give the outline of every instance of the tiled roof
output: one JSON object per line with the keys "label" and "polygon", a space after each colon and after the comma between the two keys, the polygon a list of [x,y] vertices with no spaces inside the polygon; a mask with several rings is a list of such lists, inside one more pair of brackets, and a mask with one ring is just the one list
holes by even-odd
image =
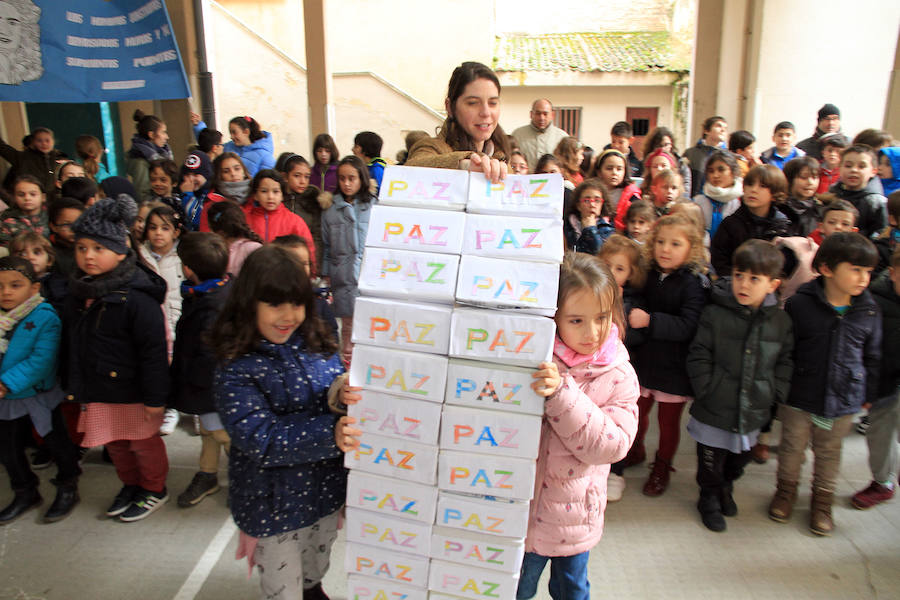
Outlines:
{"label": "tiled roof", "polygon": [[673,50],[672,37],[668,31],[656,32],[619,32],[530,35],[509,34],[496,37],[494,67],[495,71],[576,71],[580,72],[685,71],[689,70],[689,58],[680,56]]}

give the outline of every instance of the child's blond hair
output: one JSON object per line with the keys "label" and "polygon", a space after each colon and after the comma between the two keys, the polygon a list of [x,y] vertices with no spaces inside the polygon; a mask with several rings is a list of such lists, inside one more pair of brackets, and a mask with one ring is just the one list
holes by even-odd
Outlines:
{"label": "child's blond hair", "polygon": [[[685,262],[680,266],[696,273],[706,273],[706,263],[705,248],[703,244],[703,236],[695,221],[687,215],[682,213],[676,213],[661,217],[655,224],[643,249],[646,261],[651,268],[658,268],[654,255],[654,250],[659,232],[665,227],[677,227],[683,233],[691,247]],[[677,203],[680,205],[689,203]]]}
{"label": "child's blond hair", "polygon": [[610,236],[604,243],[597,255],[602,260],[617,254],[621,254],[625,255],[631,266],[631,273],[627,281],[632,288],[642,288],[646,280],[647,268],[641,245],[635,241],[622,235],[617,233]]}
{"label": "child's blond hair", "polygon": [[618,327],[619,337],[623,340],[626,332],[622,299],[615,279],[608,267],[599,257],[590,254],[578,252],[566,252],[560,270],[557,307],[562,307],[569,296],[581,290],[587,290],[594,294],[601,302],[604,307],[610,307],[613,322]]}

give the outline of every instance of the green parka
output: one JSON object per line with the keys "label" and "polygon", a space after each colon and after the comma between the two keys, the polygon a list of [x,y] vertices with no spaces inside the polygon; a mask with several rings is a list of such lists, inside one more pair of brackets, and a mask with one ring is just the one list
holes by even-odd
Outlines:
{"label": "green parka", "polygon": [[744,434],[760,429],[769,420],[772,403],[786,400],[790,388],[793,365],[792,354],[794,339],[791,319],[779,306],[771,294],[756,311],[739,304],[732,293],[730,279],[718,280],[712,291],[710,304],[703,310],[696,335],[689,349],[687,369],[694,391],[695,398],[690,410],[691,415],[702,423],[730,432]]}

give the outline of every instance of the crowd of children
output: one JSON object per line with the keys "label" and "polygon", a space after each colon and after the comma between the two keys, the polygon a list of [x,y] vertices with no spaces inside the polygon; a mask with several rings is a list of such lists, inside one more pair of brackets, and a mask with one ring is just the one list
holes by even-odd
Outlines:
{"label": "crowd of children", "polygon": [[[272,137],[249,115],[229,121],[230,142],[192,115],[198,145],[176,163],[163,120],[136,111],[136,134],[127,156],[129,178],[108,177],[95,138],[79,137],[79,164],[55,151],[52,131],[38,127],[22,151],[0,145],[13,170],[0,230],[0,326],[0,455],[15,497],[0,513],[0,524],[10,523],[41,502],[35,468],[57,463],[57,495],[42,520],[59,521],[78,505],[79,460],[88,448],[103,446],[123,486],[104,512],[124,522],[142,520],[168,502],[165,436],[187,413],[200,437],[198,470],[176,503],[186,509],[219,490],[219,457],[229,457],[229,506],[241,533],[239,552],[259,567],[266,597],[328,598],[321,587],[347,484],[340,454],[359,443],[352,419],[342,415],[360,396],[343,375],[353,355],[350,334],[365,237],[385,167],[380,136],[367,130],[355,136],[352,154],[342,158],[329,134],[316,135],[310,161],[292,152],[274,157]],[[533,504],[518,597],[532,597],[545,562],[552,562],[551,596],[588,598],[587,555],[601,535],[605,502],[623,498],[624,470],[653,458],[643,494],[660,497],[668,488],[688,406],[687,432],[696,442],[699,519],[711,531],[724,531],[737,510],[732,488],[750,462],[767,460],[773,417],[781,423],[776,490],[768,511],[773,521],[788,521],[797,496],[807,446],[815,457],[809,530],[828,536],[843,439],[861,409],[868,409],[871,484],[851,499],[862,510],[894,497],[897,474],[897,433],[900,407],[900,150],[867,131],[851,141],[840,132],[838,108],[824,105],[815,137],[796,144],[796,127],[786,120],[774,126],[773,147],[756,156],[751,132],[729,130],[723,117],[707,118],[700,142],[680,156],[666,127],[649,133],[640,160],[629,123],[615,123],[609,145],[598,154],[567,136],[532,168],[512,137],[508,141],[509,173],[560,172],[566,181],[563,228],[568,253],[561,268],[555,358],[535,371],[534,390],[547,398],[537,473],[543,473]],[[481,73],[447,100],[456,115],[458,97],[492,80]],[[660,428],[657,443],[646,439],[654,405]],[[456,124],[478,142],[479,132],[462,118]]]}

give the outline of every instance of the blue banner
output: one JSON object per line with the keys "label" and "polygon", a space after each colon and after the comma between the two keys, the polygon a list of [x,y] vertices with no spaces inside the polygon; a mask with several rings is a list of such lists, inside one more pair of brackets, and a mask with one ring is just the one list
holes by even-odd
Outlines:
{"label": "blue banner", "polygon": [[185,98],[191,95],[164,0],[0,0],[0,101],[57,102],[101,102]]}

